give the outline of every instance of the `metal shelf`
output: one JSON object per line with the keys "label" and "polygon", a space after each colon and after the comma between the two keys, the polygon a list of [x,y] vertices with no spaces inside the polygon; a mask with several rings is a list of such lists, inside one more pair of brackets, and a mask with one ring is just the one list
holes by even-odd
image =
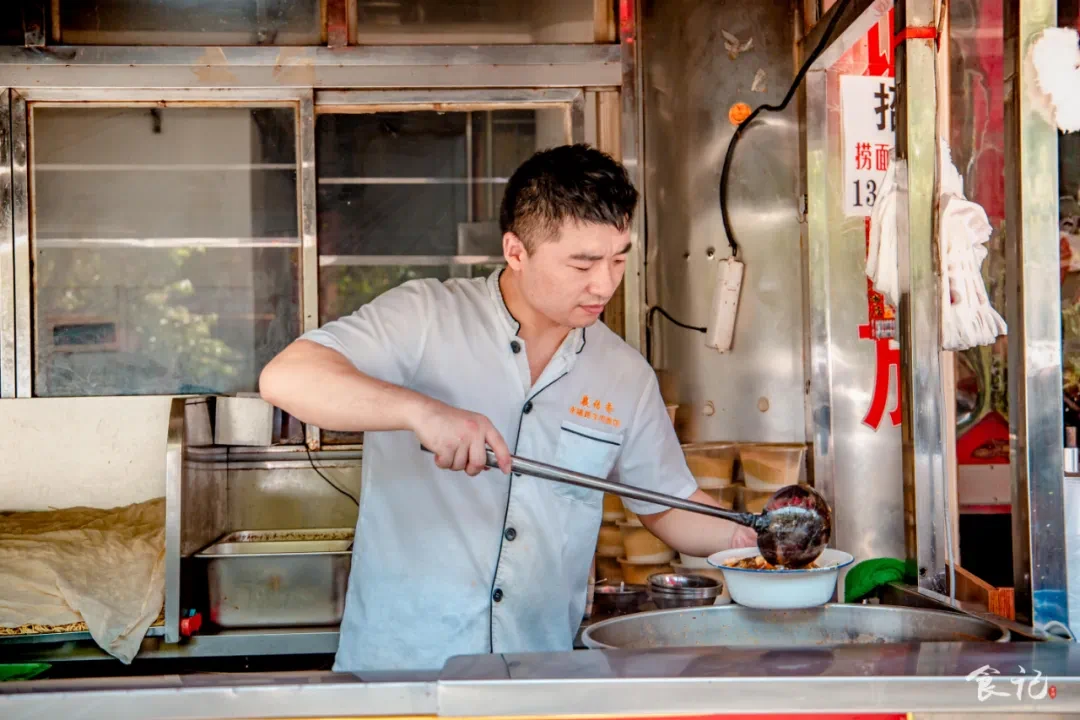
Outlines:
{"label": "metal shelf", "polygon": [[31,167],[31,171],[85,172],[134,171],[191,171],[208,172],[229,171],[298,170],[298,163],[225,163],[203,164],[120,164],[34,163]]}
{"label": "metal shelf", "polygon": [[301,248],[301,238],[277,237],[256,237],[246,238],[206,237],[142,238],[38,238],[33,239],[33,245],[35,249],[52,248],[76,249],[115,248],[139,248],[154,249],[177,248],[222,248],[226,249],[249,248]]}
{"label": "metal shelf", "polygon": [[505,184],[509,182],[509,178],[500,177],[484,178],[480,177],[470,178],[403,177],[327,177],[318,179],[318,184],[323,185],[488,185]]}
{"label": "metal shelf", "polygon": [[386,255],[320,255],[319,260],[319,267],[340,266],[419,266],[430,267],[480,265],[499,264],[506,262],[502,256],[422,256],[398,255],[394,256]]}

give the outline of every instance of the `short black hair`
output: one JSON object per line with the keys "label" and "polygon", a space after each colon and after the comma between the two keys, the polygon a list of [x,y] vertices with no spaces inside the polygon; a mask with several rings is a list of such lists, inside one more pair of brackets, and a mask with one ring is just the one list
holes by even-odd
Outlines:
{"label": "short black hair", "polygon": [[516,170],[507,185],[500,210],[501,233],[514,232],[530,251],[545,240],[555,239],[564,221],[609,225],[623,232],[630,226],[638,200],[638,193],[623,166],[608,155],[587,145],[577,144],[557,147],[536,153]]}

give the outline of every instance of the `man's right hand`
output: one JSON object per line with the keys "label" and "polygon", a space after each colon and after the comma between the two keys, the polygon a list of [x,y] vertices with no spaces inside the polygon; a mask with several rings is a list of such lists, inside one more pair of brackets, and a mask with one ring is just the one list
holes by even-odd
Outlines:
{"label": "man's right hand", "polygon": [[509,475],[511,469],[510,451],[502,436],[486,416],[456,408],[429,398],[418,410],[411,424],[413,431],[423,445],[434,453],[436,465],[440,468],[466,472],[469,476],[475,476],[487,468],[487,450],[489,446],[494,452],[500,469]]}

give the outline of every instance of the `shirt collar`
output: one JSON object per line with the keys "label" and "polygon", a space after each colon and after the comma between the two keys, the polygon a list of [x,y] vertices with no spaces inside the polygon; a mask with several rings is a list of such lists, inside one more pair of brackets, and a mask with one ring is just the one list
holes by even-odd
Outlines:
{"label": "shirt collar", "polygon": [[[501,321],[511,336],[516,336],[520,329],[520,324],[512,315],[506,305],[499,282],[504,268],[498,268],[487,278],[487,284],[490,297],[495,306]],[[556,355],[565,355],[569,358],[580,354],[586,346],[586,332],[584,328],[577,328],[572,330]]]}

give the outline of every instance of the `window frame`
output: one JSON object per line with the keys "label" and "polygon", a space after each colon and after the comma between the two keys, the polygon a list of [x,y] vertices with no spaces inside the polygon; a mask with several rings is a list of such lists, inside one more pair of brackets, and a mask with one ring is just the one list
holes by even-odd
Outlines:
{"label": "window frame", "polygon": [[[365,114],[388,112],[440,112],[451,113],[517,110],[561,110],[564,114],[564,136],[569,142],[578,143],[586,140],[585,112],[586,98],[582,89],[507,89],[503,90],[455,90],[357,91],[320,91],[315,94],[315,115]],[[327,255],[317,257],[318,267],[394,264],[447,265],[469,265],[492,263],[496,258],[484,256],[438,256],[428,255],[406,256]]]}
{"label": "window frame", "polygon": [[[315,191],[313,90],[307,89],[147,89],[21,88],[10,90],[11,174],[12,233],[13,321],[5,324],[5,298],[0,297],[0,335],[6,337],[13,324],[14,357],[0,353],[0,397],[39,398],[35,391],[36,282],[32,263],[33,243],[32,169],[29,162],[33,139],[32,110],[37,107],[48,108],[168,107],[183,108],[216,107],[292,109],[295,117],[296,141],[297,202],[300,268],[299,324],[302,332],[318,325],[317,296],[308,291],[313,279],[317,282],[316,226],[313,196]],[[6,261],[9,256],[0,244],[0,289],[4,286]]]}
{"label": "window frame", "polygon": [[[565,103],[570,106],[572,140],[593,143],[624,160],[638,183],[637,138],[632,124],[637,118],[637,95],[625,86],[635,81],[636,58],[623,43],[634,26],[623,22],[615,42],[587,44],[299,47],[56,46],[45,50],[15,46],[0,46],[0,67],[7,81],[0,87],[0,398],[33,396],[33,361],[30,240],[27,103],[296,103],[300,116],[297,132],[300,143],[298,190],[301,206],[302,330],[318,326],[318,286],[303,281],[317,276],[318,261],[315,216],[315,97],[324,105],[349,100],[386,103],[397,109],[426,109],[448,102],[454,107],[491,104],[508,108]],[[641,268],[628,272],[625,302],[626,332],[636,347],[643,304]],[[639,239],[640,222],[636,218],[632,235]]]}
{"label": "window frame", "polygon": [[[365,114],[383,112],[469,112],[508,110],[563,110],[565,137],[573,144],[595,139],[595,126],[590,134],[586,127],[586,92],[580,88],[551,88],[545,89],[503,88],[499,89],[419,89],[384,91],[380,90],[325,90],[314,93],[315,116],[327,114]],[[488,263],[492,258],[457,256],[383,256],[378,259],[353,255],[319,255],[317,250],[314,301],[318,303],[318,270],[325,267],[398,262],[406,263],[463,265]],[[322,447],[322,434],[319,428],[307,425],[307,445],[314,449]]]}
{"label": "window frame", "polygon": [[[47,87],[0,89],[0,110],[9,112],[10,124],[0,123],[0,167],[10,165],[12,173],[0,175],[0,217],[0,397],[34,397],[36,286],[33,270],[33,227],[31,147],[33,141],[32,112],[37,107],[142,107],[155,105],[177,107],[290,107],[296,114],[298,211],[300,242],[300,332],[306,332],[319,327],[319,257],[317,231],[317,182],[315,123],[318,114],[427,111],[460,112],[525,109],[536,110],[559,110],[564,113],[565,135],[571,142],[595,141],[596,125],[586,123],[587,105],[595,111],[596,94],[579,87],[538,89],[518,88],[367,90],[316,90],[309,88],[71,88]],[[320,444],[318,428],[309,428],[308,444],[316,449]],[[323,265],[343,264],[340,257],[325,256]],[[470,258],[453,258],[451,264],[464,262]]]}

